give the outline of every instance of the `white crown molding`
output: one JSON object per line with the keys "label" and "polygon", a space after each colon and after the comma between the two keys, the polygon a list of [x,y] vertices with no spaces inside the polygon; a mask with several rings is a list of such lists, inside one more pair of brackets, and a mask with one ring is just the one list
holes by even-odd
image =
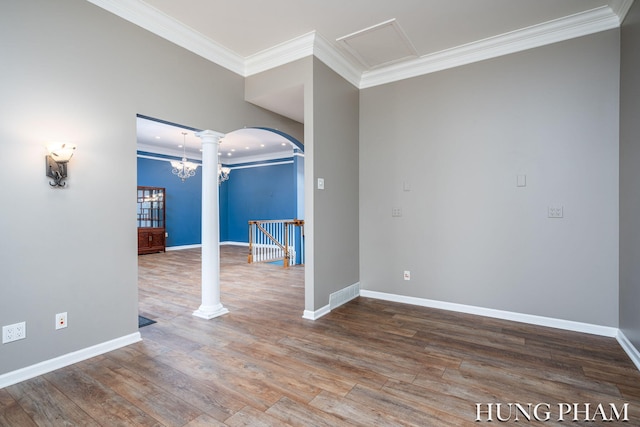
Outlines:
{"label": "white crown molding", "polygon": [[[225,162],[224,165],[230,168],[232,172],[235,170],[274,166],[279,165],[291,164],[294,162],[292,158],[280,157],[273,158],[267,158],[249,159],[235,163],[229,163]],[[243,163],[252,163],[250,164],[245,164]]]}
{"label": "white crown molding", "polygon": [[550,44],[619,27],[619,18],[610,7],[601,7],[584,12],[500,35],[439,52],[423,56],[414,60],[363,73],[360,85],[361,89],[375,86],[430,73],[500,56]]}
{"label": "white crown molding", "polygon": [[313,52],[316,57],[350,83],[359,88],[363,69],[361,65],[357,65],[346,57],[342,52],[338,50],[319,34],[316,34],[314,48]]}
{"label": "white crown molding", "polygon": [[610,0],[610,6],[613,12],[618,16],[619,24],[622,24],[627,14],[633,3],[633,0]]}
{"label": "white crown molding", "polygon": [[[290,151],[281,151],[269,153],[249,156],[235,157],[219,156],[219,162],[234,169],[243,168],[241,167],[232,167],[236,164],[240,164],[258,162],[268,162],[283,159],[288,159],[281,162],[273,163],[266,163],[263,165],[254,165],[246,167],[270,166],[277,164],[281,164],[292,163],[295,154]],[[138,154],[136,157],[169,162],[176,159],[165,158],[154,156],[154,154],[159,155],[171,156],[179,159],[183,155],[182,151],[168,149],[164,147],[138,143],[137,147],[137,151],[150,154]],[[196,163],[201,167],[202,158],[201,153],[196,154],[187,152],[187,159]]]}
{"label": "white crown molding", "polygon": [[244,75],[245,62],[243,57],[188,27],[169,16],[139,0],[86,0],[124,19],[184,48],[237,74]]}
{"label": "white crown molding", "polygon": [[[183,150],[169,148],[164,146],[157,146],[149,144],[142,143],[138,143],[136,148],[138,152],[139,151],[175,157],[179,159],[183,157]],[[202,161],[202,154],[199,150],[196,154],[196,152],[189,151],[186,153],[188,159],[191,160]],[[176,159],[174,159],[164,159],[168,161]],[[146,157],[140,155],[137,157]]]}
{"label": "white crown molding", "polygon": [[303,35],[269,48],[245,58],[244,75],[246,77],[277,67],[314,54],[314,46],[315,32],[310,32]]}
{"label": "white crown molding", "polygon": [[611,0],[610,6],[604,6],[522,29],[430,54],[411,60],[364,72],[362,67],[349,59],[333,44],[314,31],[303,35],[245,58],[220,45],[176,20],[139,0],[87,0],[90,2],[240,75],[246,77],[313,55],[359,89],[372,87],[505,55],[619,27],[634,0]]}

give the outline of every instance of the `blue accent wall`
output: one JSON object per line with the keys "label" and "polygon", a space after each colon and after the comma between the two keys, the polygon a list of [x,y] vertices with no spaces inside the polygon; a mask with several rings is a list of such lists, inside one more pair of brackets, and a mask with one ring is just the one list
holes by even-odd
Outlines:
{"label": "blue accent wall", "polygon": [[[284,164],[270,162],[232,166],[229,180],[222,183],[219,188],[220,224],[220,241],[248,242],[248,220],[292,219],[297,217],[297,188],[300,175],[299,166],[295,167],[292,159],[283,159]],[[166,192],[168,247],[201,244],[201,211],[202,171],[199,167],[195,176],[183,182],[176,176],[171,173],[171,165],[167,160],[138,157],[137,162],[138,185],[147,186],[166,187]],[[139,152],[139,155],[166,157]]]}
{"label": "blue accent wall", "polygon": [[137,169],[138,185],[145,186],[166,187],[166,227],[168,235],[167,246],[177,246],[201,244],[201,201],[202,183],[201,168],[199,167],[194,177],[189,178],[183,182],[175,175],[171,174],[171,164],[165,160],[159,160],[137,157]]}
{"label": "blue accent wall", "polygon": [[227,224],[228,220],[228,197],[229,181],[225,181],[219,185],[219,211],[220,237],[219,239],[222,243],[230,240],[228,236],[228,228]]}
{"label": "blue accent wall", "polygon": [[295,175],[292,160],[285,164],[275,164],[266,166],[232,169],[229,179],[226,183],[228,187],[227,200],[227,216],[226,220],[227,240],[237,242],[248,242],[248,220],[291,219],[296,218],[296,189],[294,179]]}
{"label": "blue accent wall", "polygon": [[[296,192],[295,198],[296,208],[296,219],[305,219],[304,210],[304,157],[297,154],[301,151],[294,148],[294,162],[293,166],[294,180],[293,184]],[[303,230],[296,226],[296,262],[300,264],[304,263],[304,258],[303,254],[304,248],[304,240],[302,231]]]}

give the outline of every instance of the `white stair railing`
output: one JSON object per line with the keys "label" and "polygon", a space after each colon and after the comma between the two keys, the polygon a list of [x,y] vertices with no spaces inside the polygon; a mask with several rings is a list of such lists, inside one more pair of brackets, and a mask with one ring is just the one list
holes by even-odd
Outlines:
{"label": "white stair railing", "polygon": [[293,220],[259,220],[249,221],[249,252],[248,263],[263,262],[273,262],[282,260],[284,267],[297,264],[297,238],[296,227],[301,227],[301,236],[303,236],[304,221],[295,219]]}

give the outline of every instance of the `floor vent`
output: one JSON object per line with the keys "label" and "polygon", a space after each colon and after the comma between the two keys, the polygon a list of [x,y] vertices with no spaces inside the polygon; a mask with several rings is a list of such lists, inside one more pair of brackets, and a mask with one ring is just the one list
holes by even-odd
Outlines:
{"label": "floor vent", "polygon": [[356,283],[333,293],[330,296],[329,305],[331,310],[332,310],[359,296],[360,292],[360,287],[359,283]]}

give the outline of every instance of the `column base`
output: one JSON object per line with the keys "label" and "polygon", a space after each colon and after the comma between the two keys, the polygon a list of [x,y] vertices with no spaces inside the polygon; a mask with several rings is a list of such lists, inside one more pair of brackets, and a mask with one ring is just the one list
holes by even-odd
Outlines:
{"label": "column base", "polygon": [[194,311],[193,316],[199,317],[207,320],[224,315],[225,314],[229,313],[229,310],[223,307],[221,303],[216,306],[207,306],[201,305],[198,310]]}

